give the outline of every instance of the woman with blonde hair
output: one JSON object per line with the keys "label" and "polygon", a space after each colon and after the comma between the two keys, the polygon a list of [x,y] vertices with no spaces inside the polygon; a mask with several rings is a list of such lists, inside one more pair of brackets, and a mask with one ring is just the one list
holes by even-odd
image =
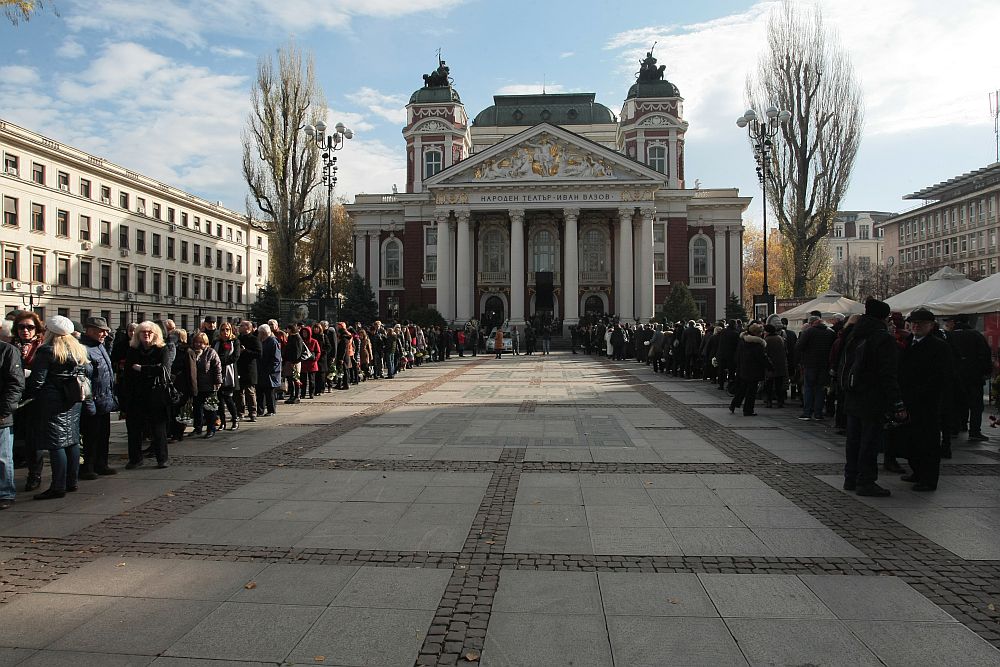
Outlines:
{"label": "woman with blonde hair", "polygon": [[128,439],[128,462],[125,469],[133,469],[143,465],[142,441],[144,430],[149,432],[158,468],[168,468],[167,435],[167,424],[170,418],[171,408],[167,395],[166,385],[169,378],[168,352],[159,326],[150,320],[137,324],[125,356],[120,406],[125,414]]}
{"label": "woman with blonde hair", "polygon": [[239,374],[236,366],[242,351],[242,346],[237,338],[235,326],[229,321],[221,323],[218,336],[212,346],[220,359],[222,371],[222,384],[218,394],[219,404],[219,414],[222,430],[226,429],[226,413],[228,409],[231,422],[230,430],[237,430],[239,426],[240,416],[236,403],[235,394],[240,391]]}
{"label": "woman with blonde hair", "polygon": [[38,449],[48,450],[53,480],[48,490],[34,496],[37,501],[64,497],[67,491],[77,491],[80,454],[80,416],[85,394],[83,387],[90,363],[86,349],[73,337],[74,325],[67,317],[54,316],[45,323],[47,332],[43,343],[37,350],[25,388],[24,398],[31,403],[25,408],[30,411],[32,428],[38,430],[32,437]]}

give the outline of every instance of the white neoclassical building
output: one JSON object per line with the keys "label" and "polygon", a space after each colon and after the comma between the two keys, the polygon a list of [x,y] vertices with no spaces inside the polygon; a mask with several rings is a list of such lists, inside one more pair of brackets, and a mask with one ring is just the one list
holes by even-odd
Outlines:
{"label": "white neoclassical building", "polygon": [[404,135],[407,160],[406,192],[387,194],[358,194],[347,209],[355,225],[355,270],[372,284],[383,316],[391,316],[413,306],[434,306],[448,321],[505,320],[517,325],[535,316],[554,317],[570,327],[587,314],[613,313],[629,320],[647,320],[658,312],[674,284],[687,283],[706,318],[722,317],[729,293],[742,293],[742,214],[750,202],[734,188],[706,189],[685,187],[683,100],[649,53],[617,117],[591,93],[494,96],[494,103],[470,120],[443,63],[409,99]]}
{"label": "white neoclassical building", "polygon": [[244,317],[268,277],[267,235],[249,227],[246,216],[6,121],[0,120],[0,151],[3,161],[0,182],[3,216],[0,226],[0,254],[4,258],[0,278],[0,303],[6,311],[30,307],[45,316],[60,314],[79,320],[103,315],[113,327],[144,319],[173,319],[184,328],[194,328],[201,317],[208,315],[229,319]]}

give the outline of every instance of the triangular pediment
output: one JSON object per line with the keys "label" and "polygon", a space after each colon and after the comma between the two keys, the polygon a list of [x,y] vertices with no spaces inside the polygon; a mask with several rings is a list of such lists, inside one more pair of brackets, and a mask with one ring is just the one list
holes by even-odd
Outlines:
{"label": "triangular pediment", "polygon": [[544,123],[528,129],[442,171],[423,182],[426,187],[522,182],[534,184],[590,182],[597,183],[625,183],[661,186],[666,182],[666,176],[599,144],[559,127]]}

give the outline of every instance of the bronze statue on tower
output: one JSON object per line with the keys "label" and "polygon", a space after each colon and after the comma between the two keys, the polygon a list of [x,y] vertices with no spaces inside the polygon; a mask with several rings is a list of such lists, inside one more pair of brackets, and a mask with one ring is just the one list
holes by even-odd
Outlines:
{"label": "bronze statue on tower", "polygon": [[653,49],[655,49],[656,41],[647,53],[645,58],[640,61],[640,68],[637,74],[637,79],[639,83],[652,83],[663,80],[664,76],[665,65],[661,65],[657,66],[657,60],[653,55]]}

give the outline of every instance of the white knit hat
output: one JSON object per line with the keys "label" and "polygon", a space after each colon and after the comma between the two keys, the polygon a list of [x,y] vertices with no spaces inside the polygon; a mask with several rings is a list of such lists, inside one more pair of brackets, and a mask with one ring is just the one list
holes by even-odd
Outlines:
{"label": "white knit hat", "polygon": [[74,326],[71,320],[63,316],[56,315],[50,318],[46,322],[46,330],[56,335],[71,335],[74,331]]}

